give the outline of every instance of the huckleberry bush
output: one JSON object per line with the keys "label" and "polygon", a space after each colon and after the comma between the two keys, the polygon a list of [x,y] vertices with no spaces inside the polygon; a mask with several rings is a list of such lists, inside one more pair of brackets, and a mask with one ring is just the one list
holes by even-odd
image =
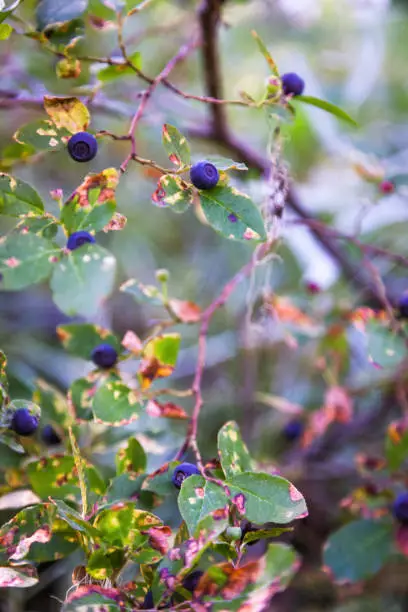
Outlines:
{"label": "huckleberry bush", "polygon": [[[312,479],[318,457],[337,449],[354,426],[370,426],[370,412],[355,416],[355,405],[365,390],[350,370],[353,338],[359,333],[367,368],[386,373],[381,382],[406,407],[405,353],[407,306],[405,294],[389,298],[375,257],[399,267],[407,264],[405,257],[305,214],[283,170],[282,152],[300,105],[312,105],[355,127],[354,119],[332,103],[304,94],[305,82],[296,72],[281,74],[267,46],[255,31],[247,37],[259,49],[260,69],[270,71],[258,99],[243,91],[234,99],[222,98],[219,39],[225,1],[209,0],[185,7],[192,27],[184,28],[182,43],[159,70],[147,69],[128,27],[156,11],[159,30],[164,27],[161,2],[129,0],[39,0],[35,10],[18,0],[0,8],[0,44],[25,43],[55,59],[56,78],[50,75],[30,95],[11,91],[0,93],[6,113],[27,106],[37,108],[40,117],[17,127],[10,150],[4,152],[0,177],[0,212],[6,219],[0,245],[0,286],[3,298],[43,282],[63,317],[55,332],[63,349],[83,364],[79,377],[71,376],[68,388],[62,391],[51,376],[27,383],[32,399],[13,399],[17,369],[0,352],[0,442],[5,456],[1,485],[3,508],[16,508],[8,497],[17,491],[23,500],[0,529],[0,587],[24,588],[40,583],[42,562],[72,562],[72,579],[60,605],[63,611],[90,610],[268,610],[276,593],[284,591],[299,568],[304,547],[296,545],[296,525],[315,526],[313,509],[332,503],[312,500],[309,522],[301,469]],[[407,418],[400,415],[385,427],[385,453],[378,460],[356,453],[361,489],[349,488],[335,504],[348,513],[325,544],[323,561],[331,581],[360,581],[380,570],[396,550],[408,554],[406,493],[398,494],[408,453]],[[281,342],[280,377],[290,387],[284,368],[288,349],[306,357],[314,396],[303,403],[260,391],[244,399],[256,419],[254,400],[284,415],[269,444],[277,449],[283,436],[297,454],[297,461],[279,464],[278,449],[272,463],[263,460],[261,445],[249,452],[237,423],[226,409],[215,417],[202,380],[212,362],[209,329],[215,316],[247,280],[248,295],[241,313],[245,331],[234,327],[234,341],[222,336],[222,349],[248,353],[242,375],[233,372],[233,386],[246,392],[255,359],[254,337],[263,351],[276,337]],[[125,203],[120,190],[130,175],[133,192],[144,200],[146,218],[153,203],[163,219],[155,228],[159,240],[172,240],[167,213],[195,213],[201,241],[210,240],[210,229],[226,240],[242,242],[247,260],[205,305],[199,282],[191,300],[177,295],[170,270],[158,268],[153,285],[126,276],[143,248],[141,234],[132,236],[134,250],[121,271],[106,238],[126,228]],[[279,259],[282,271],[293,262],[283,244],[286,204],[297,216],[285,231],[302,222],[336,260],[357,294],[351,307],[340,299],[334,308],[311,289],[305,299],[274,292],[270,280]],[[265,158],[231,130],[225,108],[236,106],[264,117],[269,143]],[[106,323],[106,302],[120,290],[124,295],[121,315],[142,303],[149,314],[125,334]],[[203,58],[205,94],[190,93],[177,85],[173,72],[197,53]],[[158,112],[154,104],[158,94],[203,108],[209,119],[191,124],[180,111],[175,128],[170,102]],[[282,195],[279,210],[245,187],[247,170],[261,184],[275,180],[274,196]],[[58,172],[49,172],[50,197],[40,193],[36,180],[58,150]],[[179,431],[168,429],[167,445],[162,446],[153,419],[179,420]],[[207,420],[217,445],[217,456],[207,456],[201,428]],[[161,138],[163,152],[156,160],[144,154],[146,132],[153,142]],[[360,176],[385,194],[384,177],[359,170]],[[326,461],[324,478],[316,470],[316,480],[337,479],[339,466]],[[40,369],[43,354],[38,344],[25,345]],[[212,253],[209,269],[218,286],[220,258]],[[97,54],[86,52],[91,36],[98,37]],[[269,281],[257,288],[257,270],[263,270]],[[104,33],[115,33],[116,52],[112,51]],[[67,197],[60,186],[63,178],[73,182]],[[21,180],[19,168],[27,163],[33,170]],[[128,123],[125,133],[117,126],[123,115]],[[23,350],[18,337],[9,354]],[[137,168],[145,174],[143,182],[131,174]],[[212,394],[223,397],[223,389],[214,384]],[[353,253],[336,247],[346,241]],[[90,130],[91,122],[110,129]],[[233,159],[217,156],[220,149]]]}

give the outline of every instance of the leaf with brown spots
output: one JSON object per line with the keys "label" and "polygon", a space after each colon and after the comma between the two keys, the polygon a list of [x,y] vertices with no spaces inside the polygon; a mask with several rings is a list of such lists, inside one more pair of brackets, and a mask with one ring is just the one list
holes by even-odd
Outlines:
{"label": "leaf with brown spots", "polygon": [[75,97],[60,97],[44,96],[44,107],[47,113],[58,128],[64,128],[73,134],[82,131],[86,131],[90,121],[90,115],[86,106],[79,100]]}
{"label": "leaf with brown spots", "polygon": [[144,472],[146,468],[146,461],[147,463],[146,455],[139,441],[135,438],[129,438],[126,446],[118,450],[115,459],[117,475],[128,472],[139,474]]}
{"label": "leaf with brown spots", "polygon": [[108,168],[99,173],[87,175],[83,182],[73,193],[63,206],[61,214],[61,221],[69,234],[75,231],[82,230],[92,230],[95,232],[105,229],[112,219],[116,209],[115,191],[119,181],[119,172],[114,168]]}
{"label": "leaf with brown spots", "polygon": [[256,583],[262,573],[262,563],[257,559],[237,568],[228,562],[219,564],[209,568],[201,578],[195,592],[196,596],[200,598],[205,596],[209,596],[213,597],[218,596],[230,601],[242,594],[248,586]]}
{"label": "leaf with brown spots", "polygon": [[159,417],[175,419],[180,420],[188,419],[188,415],[183,408],[171,402],[161,403],[156,400],[151,400],[147,402],[146,411],[148,415],[155,417]]}
{"label": "leaf with brown spots", "polygon": [[130,607],[124,593],[118,589],[114,588],[105,588],[99,585],[94,584],[90,584],[85,586],[80,586],[68,595],[64,603],[63,612],[77,612],[80,610],[87,610],[87,612],[122,612]]}
{"label": "leaf with brown spots", "polygon": [[143,358],[139,370],[139,374],[143,389],[149,388],[153,381],[157,378],[162,378],[170,376],[174,369],[177,359],[180,343],[180,334],[173,333],[159,336],[149,341],[146,345],[143,352]]}

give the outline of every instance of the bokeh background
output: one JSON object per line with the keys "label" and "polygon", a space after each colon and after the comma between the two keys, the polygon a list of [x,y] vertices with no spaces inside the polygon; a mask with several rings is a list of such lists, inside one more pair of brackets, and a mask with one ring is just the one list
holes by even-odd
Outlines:
{"label": "bokeh background", "polygon": [[[306,81],[306,93],[332,101],[349,112],[360,124],[356,131],[317,109],[299,105],[295,123],[282,127],[285,138],[284,156],[302,205],[318,218],[396,252],[408,255],[408,189],[385,196],[355,168],[378,169],[386,176],[406,172],[408,160],[408,2],[381,0],[257,0],[227,3],[220,45],[225,97],[236,98],[242,89],[257,98],[264,89],[268,69],[249,32],[254,28],[263,38],[282,72],[297,71]],[[294,406],[301,406],[305,418],[321,406],[327,384],[316,364],[319,340],[312,332],[300,333],[296,350],[287,339],[287,329],[266,315],[256,299],[265,290],[290,298],[297,307],[324,324],[337,320],[339,313],[367,303],[366,296],[345,279],[339,266],[306,229],[292,224],[293,214],[287,210],[280,228],[282,238],[277,257],[259,271],[251,284],[244,283],[214,319],[209,339],[204,391],[205,403],[199,427],[199,441],[205,458],[216,455],[216,433],[229,418],[237,420],[252,454],[264,466],[278,466],[299,484],[311,506],[311,518],[304,521],[290,539],[305,558],[305,571],[273,610],[406,611],[406,591],[406,566],[398,565],[361,592],[348,592],[340,602],[320,566],[322,541],[341,519],[339,502],[359,481],[354,466],[356,453],[382,447],[384,427],[364,432],[333,452],[323,449],[306,459],[296,443],[287,442],[282,433]],[[206,305],[218,294],[225,283],[250,257],[250,245],[228,242],[199,221],[192,211],[180,216],[151,204],[155,175],[133,164],[122,179],[117,194],[118,210],[129,218],[125,230],[100,236],[100,243],[112,250],[118,261],[117,286],[131,276],[151,285],[157,268],[169,269],[171,295]],[[38,376],[64,390],[91,366],[64,353],[56,337],[55,326],[68,320],[53,304],[46,284],[20,293],[0,293],[0,345],[8,357],[12,397],[30,397]],[[79,79],[63,81],[55,75],[56,57],[29,38],[12,37],[1,44],[0,127],[3,168],[11,158],[12,134],[23,124],[45,115],[37,101],[46,93],[86,95],[97,79],[85,62]],[[150,8],[128,21],[124,34],[131,51],[140,50],[145,73],[155,76],[189,35],[195,2],[155,0]],[[146,417],[129,427],[107,433],[100,425],[83,432],[83,445],[98,435],[100,442],[88,448],[94,462],[109,477],[117,444],[132,431],[144,437],[151,471],[173,456],[183,439],[185,425]],[[164,88],[157,89],[137,133],[140,154],[166,166],[160,128],[165,121],[186,132],[193,126],[206,124],[208,112],[206,105],[174,96]],[[41,584],[30,589],[0,594],[0,608],[6,612],[58,610],[70,583],[70,573],[77,560],[72,558],[43,566]],[[91,104],[92,129],[124,134],[144,85],[131,75],[104,87]],[[81,181],[85,172],[62,151],[13,167],[13,174],[33,185],[53,210],[49,191],[60,187],[67,196]],[[348,355],[342,383],[364,390],[355,401],[358,414],[373,410],[385,399],[380,392],[381,375],[368,366],[358,333],[348,336]],[[134,303],[130,297],[116,292],[93,320],[122,335],[129,329],[142,336],[163,314]],[[262,155],[266,152],[268,123],[265,112],[231,107],[227,113],[233,130]],[[197,352],[197,329],[184,326],[181,354],[171,383],[184,388],[191,384]],[[97,56],[118,55],[115,29],[96,29],[88,19],[80,54]],[[172,79],[184,91],[203,94],[200,58],[195,54],[175,70]],[[127,155],[128,144],[105,139],[87,172],[119,165]],[[396,296],[407,288],[404,269],[382,259],[376,264],[391,295]],[[233,179],[261,205],[266,187],[255,171]],[[16,457],[4,447],[0,448],[2,486]],[[191,139],[194,156],[223,152],[213,144]],[[35,1],[26,0],[17,13],[24,21],[34,23]],[[175,526],[180,521],[173,499],[158,511]],[[28,103],[3,104],[6,91],[19,91]],[[357,262],[360,254],[347,246],[348,257]],[[307,288],[312,281],[322,290],[314,296]],[[1,510],[2,523],[15,511]],[[2,217],[1,234],[12,226]],[[90,13],[93,5],[100,10],[100,0],[90,0]],[[248,324],[247,303],[254,311]],[[386,420],[394,415],[391,405]]]}

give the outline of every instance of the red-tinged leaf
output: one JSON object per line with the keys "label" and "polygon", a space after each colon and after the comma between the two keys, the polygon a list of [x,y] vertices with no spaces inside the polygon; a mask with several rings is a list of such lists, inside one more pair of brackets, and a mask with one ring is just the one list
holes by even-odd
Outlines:
{"label": "red-tinged leaf", "polygon": [[177,318],[184,323],[195,323],[199,321],[201,317],[201,310],[198,305],[192,302],[188,301],[184,301],[176,299],[170,299],[169,304],[172,311]]}
{"label": "red-tinged leaf", "polygon": [[316,323],[296,306],[292,304],[289,298],[274,295],[269,297],[265,303],[266,308],[270,310],[271,314],[277,318],[280,322],[287,323],[305,329],[313,329],[316,327]]}
{"label": "red-tinged leaf", "polygon": [[325,410],[327,414],[327,418],[328,422],[337,421],[337,422],[346,423],[350,421],[353,415],[353,401],[344,388],[337,386],[333,386],[328,389],[325,396]]}
{"label": "red-tinged leaf", "polygon": [[177,359],[180,343],[180,334],[167,334],[158,336],[147,343],[143,353],[143,359],[140,365],[139,374],[143,390],[149,388],[154,380],[158,378],[162,378],[170,376],[174,370]]}
{"label": "red-tinged leaf", "polygon": [[150,416],[168,418],[181,420],[189,418],[187,413],[185,412],[183,408],[171,402],[161,403],[156,400],[150,400],[146,407],[146,411]]}
{"label": "red-tinged leaf", "polygon": [[169,365],[161,364],[157,358],[151,357],[153,358],[144,359],[141,363],[138,373],[141,379],[142,390],[145,390],[149,388],[156,378],[165,378],[171,375],[174,371],[174,367]]}
{"label": "red-tinged leaf", "polygon": [[134,332],[129,330],[126,333],[122,341],[122,345],[123,347],[136,355],[140,354],[143,348],[143,344],[141,340]]}
{"label": "red-tinged leaf", "polygon": [[38,575],[36,569],[32,566],[20,566],[16,567],[0,567],[0,588],[7,588],[14,587],[21,588],[27,588],[32,586],[38,582]]}
{"label": "red-tinged leaf", "polygon": [[169,207],[172,212],[179,213],[185,212],[190,205],[192,205],[194,198],[194,193],[191,187],[187,185],[180,176],[169,174],[161,176],[158,182],[156,191],[151,196],[152,202],[159,207]]}
{"label": "red-tinged leaf", "polygon": [[19,561],[25,557],[28,553],[31,545],[37,542],[43,544],[49,542],[52,536],[50,526],[46,525],[41,527],[30,536],[21,538],[13,554],[9,557],[10,561],[14,562]]}
{"label": "red-tinged leaf", "polygon": [[217,596],[227,600],[231,600],[237,598],[250,584],[255,584],[262,574],[264,564],[263,560],[256,560],[248,563],[240,567],[236,568],[230,563],[223,563],[210,567],[201,578],[194,594],[199,598],[206,596]]}
{"label": "red-tinged leaf", "polygon": [[398,528],[396,536],[396,543],[398,548],[404,555],[408,557],[408,525],[400,525]]}
{"label": "red-tinged leaf", "polygon": [[115,588],[105,588],[101,586],[93,584],[84,586],[80,586],[68,596],[64,603],[64,610],[75,609],[79,609],[69,606],[69,603],[82,601],[82,604],[85,609],[96,609],[96,605],[99,605],[98,609],[100,610],[105,609],[105,605],[107,605],[109,610],[111,603],[115,602],[119,609],[126,609],[124,596],[120,590]]}
{"label": "red-tinged leaf", "polygon": [[127,223],[127,216],[126,218],[123,214],[116,212],[115,212],[112,218],[102,229],[105,233],[109,232],[110,231],[118,231],[123,230]]}
{"label": "red-tinged leaf", "polygon": [[386,323],[388,320],[388,316],[386,312],[382,310],[376,311],[370,308],[366,307],[360,307],[350,313],[348,317],[349,321],[362,333],[366,332],[367,323],[371,321],[378,321]]}
{"label": "red-tinged leaf", "polygon": [[141,533],[146,533],[149,537],[149,543],[150,547],[158,551],[163,555],[167,554],[169,547],[169,539],[172,535],[171,527],[165,526],[156,526],[148,529],[148,531]]}

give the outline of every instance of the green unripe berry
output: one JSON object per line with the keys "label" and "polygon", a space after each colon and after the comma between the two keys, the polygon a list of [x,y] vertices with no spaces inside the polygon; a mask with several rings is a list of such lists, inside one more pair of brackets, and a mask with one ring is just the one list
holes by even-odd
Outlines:
{"label": "green unripe berry", "polygon": [[225,534],[226,538],[230,541],[238,541],[242,539],[242,529],[239,527],[230,526],[226,529]]}
{"label": "green unripe berry", "polygon": [[156,276],[156,280],[159,282],[164,283],[168,281],[169,277],[169,271],[166,269],[158,269],[155,274]]}

